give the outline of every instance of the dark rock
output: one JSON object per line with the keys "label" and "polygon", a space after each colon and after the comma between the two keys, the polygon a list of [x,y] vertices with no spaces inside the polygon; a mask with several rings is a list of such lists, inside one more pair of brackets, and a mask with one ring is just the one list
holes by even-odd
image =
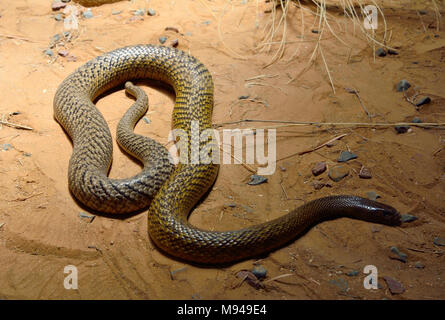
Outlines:
{"label": "dark rock", "polygon": [[396,51],[392,49],[388,49],[387,53],[390,55],[397,55],[400,54]]}
{"label": "dark rock", "polygon": [[392,294],[400,294],[404,292],[405,290],[402,284],[396,280],[388,276],[383,277],[383,278],[388,286],[388,288]]}
{"label": "dark rock", "polygon": [[267,271],[265,267],[261,266],[255,266],[252,270],[251,272],[259,279],[262,279],[266,277],[267,273]]}
{"label": "dark rock", "polygon": [[423,98],[419,100],[420,101],[416,103],[417,108],[418,107],[421,106],[425,104],[427,104],[431,102],[431,99],[428,97],[423,97]]}
{"label": "dark rock", "polygon": [[249,98],[251,96],[249,95],[242,95],[237,98],[240,100],[244,100]]}
{"label": "dark rock", "polygon": [[328,173],[329,176],[333,181],[338,182],[349,174],[349,169],[347,166],[343,165],[338,165],[331,167]]}
{"label": "dark rock", "polygon": [[326,171],[326,163],[324,162],[317,162],[313,168],[312,167],[312,172],[314,176],[317,176],[321,174]]}
{"label": "dark rock", "polygon": [[317,34],[319,33],[319,31],[315,29],[312,29],[311,32]]}
{"label": "dark rock", "polygon": [[159,38],[159,42],[162,44],[164,44],[166,42],[167,38],[168,37],[163,36]]}
{"label": "dark rock", "polygon": [[58,55],[63,56],[61,57],[65,57],[68,56],[69,52],[68,51],[64,49],[60,49],[59,51],[58,49]]}
{"label": "dark rock", "polygon": [[445,246],[445,239],[440,237],[435,237],[433,243],[436,245],[441,246]]}
{"label": "dark rock", "polygon": [[356,270],[352,270],[347,273],[346,274],[346,275],[351,277],[353,276],[357,276],[359,273],[360,272]]}
{"label": "dark rock", "polygon": [[376,55],[380,57],[382,57],[386,56],[386,50],[383,48],[378,48],[376,51]]}
{"label": "dark rock", "polygon": [[420,118],[416,117],[415,116],[411,122],[414,123],[422,123],[422,120]]}
{"label": "dark rock", "polygon": [[359,173],[359,177],[363,179],[368,179],[372,178],[372,175],[369,169],[369,168],[362,166]]}
{"label": "dark rock", "polygon": [[268,181],[268,179],[262,176],[254,174],[255,175],[251,175],[251,180],[247,183],[250,185],[258,185],[264,183]]}
{"label": "dark rock", "polygon": [[325,185],[326,187],[326,184],[318,180],[316,180],[312,182],[312,184],[315,190],[319,190],[323,188]]}
{"label": "dark rock", "polygon": [[397,256],[398,260],[401,260],[402,262],[406,262],[408,257],[406,254],[401,252],[398,248],[393,246],[394,247],[390,247],[392,248],[390,249],[392,253],[393,253]]}
{"label": "dark rock", "polygon": [[236,207],[236,203],[228,203],[223,205],[226,207],[230,207],[232,208]]}
{"label": "dark rock", "polygon": [[400,134],[406,133],[410,127],[411,126],[395,126],[394,128],[397,133]]}
{"label": "dark rock", "polygon": [[406,80],[402,80],[397,84],[396,89],[399,92],[407,91],[406,90],[411,87],[411,84]]}
{"label": "dark rock", "polygon": [[421,262],[416,262],[415,264],[415,268],[422,269],[426,268],[425,267]]}
{"label": "dark rock", "polygon": [[90,223],[95,219],[95,216],[93,215],[89,215],[83,212],[80,212],[79,215],[81,218],[89,220],[89,224]]}
{"label": "dark rock", "polygon": [[357,157],[357,155],[348,151],[342,151],[337,161],[340,162],[346,162],[350,160],[358,158]]}
{"label": "dark rock", "polygon": [[156,11],[151,8],[150,7],[147,11],[147,14],[151,16],[152,16],[156,15]]}
{"label": "dark rock", "polygon": [[175,39],[171,41],[171,46],[176,48],[177,47],[179,43],[178,39]]}
{"label": "dark rock", "polygon": [[420,10],[418,11],[420,15],[426,15],[427,13],[427,11],[425,10]]}

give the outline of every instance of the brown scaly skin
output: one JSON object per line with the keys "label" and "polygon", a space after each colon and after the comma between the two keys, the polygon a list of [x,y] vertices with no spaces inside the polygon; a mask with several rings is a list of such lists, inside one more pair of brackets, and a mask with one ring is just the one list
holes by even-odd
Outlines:
{"label": "brown scaly skin", "polygon": [[98,6],[105,4],[117,2],[122,1],[123,0],[74,0],[74,2],[76,2],[83,6],[87,7]]}
{"label": "brown scaly skin", "polygon": [[[94,59],[82,66],[64,80],[57,90],[54,101],[55,116],[73,140],[74,148],[69,167],[69,185],[72,192],[82,203],[96,210],[111,213],[123,213],[138,210],[147,205],[153,195],[148,214],[148,232],[157,246],[170,255],[193,263],[206,264],[224,264],[253,257],[280,247],[317,222],[338,217],[349,217],[389,225],[400,225],[400,215],[394,208],[371,200],[353,196],[334,196],[317,199],[299,207],[287,215],[265,223],[239,230],[222,232],[201,230],[189,224],[187,219],[190,212],[199,200],[212,185],[216,178],[219,166],[214,164],[178,164],[172,173],[166,150],[150,139],[131,134],[134,123],[145,111],[129,117],[131,121],[124,126],[121,143],[131,153],[142,159],[145,169],[133,178],[119,180],[107,178],[107,171],[111,162],[112,144],[107,124],[92,102],[100,94],[131,79],[153,78],[169,83],[175,89],[176,99],[173,115],[173,129],[183,129],[190,136],[192,120],[199,121],[199,132],[211,128],[213,101],[213,84],[211,75],[205,67],[193,57],[177,49],[159,46],[140,45],[118,49]],[[144,99],[142,93],[133,92],[138,98],[135,105]],[[137,91],[137,87],[127,84],[128,92]],[[199,148],[205,147],[205,142],[201,142]],[[189,154],[193,145],[188,144]]]}

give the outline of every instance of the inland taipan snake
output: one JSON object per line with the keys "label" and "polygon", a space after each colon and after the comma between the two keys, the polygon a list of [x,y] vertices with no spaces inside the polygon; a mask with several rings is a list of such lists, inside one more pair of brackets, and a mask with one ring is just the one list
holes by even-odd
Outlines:
{"label": "inland taipan snake", "polygon": [[[68,172],[70,190],[79,201],[95,210],[108,213],[123,213],[135,211],[148,206],[148,232],[155,244],[169,255],[191,262],[209,264],[228,263],[260,255],[285,244],[312,225],[323,220],[341,217],[349,217],[389,225],[400,225],[400,215],[393,207],[355,196],[330,196],[310,201],[284,216],[268,222],[234,231],[206,231],[188,224],[188,215],[199,200],[212,185],[216,178],[219,166],[215,164],[178,164],[174,168],[168,159],[168,152],[164,147],[151,139],[134,134],[132,130],[136,122],[145,112],[146,96],[130,83],[125,84],[128,92],[137,97],[135,104],[126,114],[118,127],[117,136],[124,149],[144,163],[142,172],[129,179],[108,179],[107,174],[112,160],[112,138],[107,124],[93,102],[101,94],[132,79],[155,79],[172,85],[176,95],[172,124],[173,129],[182,129],[190,135],[192,121],[199,121],[200,132],[212,126],[213,86],[211,74],[197,59],[180,50],[163,46],[139,45],[121,48],[98,57],[86,63],[66,78],[59,87],[54,98],[54,116],[73,140],[73,153],[70,160]],[[200,147],[204,147],[206,142],[200,141]]]}

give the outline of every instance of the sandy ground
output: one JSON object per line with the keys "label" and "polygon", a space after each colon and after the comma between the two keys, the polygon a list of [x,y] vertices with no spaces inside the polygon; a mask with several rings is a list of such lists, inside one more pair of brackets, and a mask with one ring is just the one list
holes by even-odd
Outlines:
{"label": "sandy ground", "polygon": [[[54,35],[64,31],[63,21],[55,21],[50,0],[19,0],[0,3],[0,115],[11,122],[32,127],[30,131],[2,125],[0,136],[0,299],[413,299],[445,299],[445,248],[433,243],[436,237],[445,238],[445,136],[441,129],[412,127],[407,133],[397,134],[394,128],[336,128],[308,126],[277,128],[277,159],[277,169],[265,184],[250,186],[246,184],[251,173],[242,165],[223,165],[213,190],[191,215],[190,222],[205,229],[218,230],[236,229],[275,218],[308,200],[333,194],[353,194],[367,197],[366,192],[375,191],[381,196],[380,201],[390,204],[403,213],[417,216],[418,220],[394,228],[345,218],[321,223],[287,246],[260,259],[246,261],[222,268],[202,268],[171,259],[155,249],[146,232],[146,212],[123,220],[97,216],[92,222],[79,216],[85,209],[80,207],[68,191],[67,168],[72,149],[70,140],[53,117],[52,101],[57,87],[66,76],[88,60],[104,52],[127,45],[143,43],[158,43],[161,36],[179,40],[179,48],[198,57],[213,74],[215,85],[214,123],[250,119],[332,122],[409,122],[416,116],[424,122],[445,122],[445,33],[437,28],[436,16],[429,1],[417,1],[412,5],[384,8],[390,38],[388,43],[400,54],[373,58],[373,47],[340,11],[329,7],[332,27],[344,44],[327,30],[323,33],[322,49],[335,89],[334,93],[322,58],[319,53],[313,65],[306,68],[319,35],[310,31],[319,25],[309,11],[290,5],[286,34],[288,43],[281,59],[265,69],[279,45],[273,44],[270,51],[258,52],[264,29],[270,21],[269,4],[253,1],[166,1],[162,0],[122,2],[92,8],[93,19],[80,18],[78,37],[54,49],[54,59],[44,54]],[[135,131],[167,143],[174,98],[173,93],[158,86],[141,83],[150,100],[149,125],[141,120]],[[114,131],[119,119],[132,102],[121,89],[99,99],[97,105]],[[353,151],[359,158],[345,163],[351,173],[339,182],[330,181],[326,172],[315,178],[310,171],[316,162],[324,161],[331,169],[343,149]],[[115,145],[111,177],[128,177],[141,168]],[[422,97],[429,96],[432,101],[417,110],[394,87],[402,79],[407,79]],[[263,289],[257,289],[236,277],[239,270],[251,270],[255,263],[268,269]],[[77,291],[64,289],[64,268],[67,264],[77,266],[79,279]],[[368,265],[377,266],[380,289],[365,290],[363,268]],[[348,134],[331,145],[300,156],[296,153],[319,145],[343,133]],[[402,294],[391,294],[384,277],[390,277],[401,283],[405,290]],[[133,17],[132,10],[150,8],[156,11],[155,16]],[[344,88],[356,88],[364,106],[374,116],[369,120],[356,96]],[[267,127],[268,123],[244,123],[223,128]],[[407,262],[398,261],[390,249],[394,246],[407,255]],[[358,174],[362,164],[371,170],[372,179],[361,179]],[[330,185],[318,190],[312,185],[317,179]],[[59,49],[68,50],[68,57],[56,56]],[[249,95],[255,101],[239,101],[240,95]],[[301,14],[304,18],[304,41],[299,43],[302,31]],[[376,36],[382,37],[383,29],[381,20]],[[415,8],[428,10],[420,16]],[[174,26],[180,33],[164,30]],[[359,271],[355,276],[345,275],[351,271]]]}

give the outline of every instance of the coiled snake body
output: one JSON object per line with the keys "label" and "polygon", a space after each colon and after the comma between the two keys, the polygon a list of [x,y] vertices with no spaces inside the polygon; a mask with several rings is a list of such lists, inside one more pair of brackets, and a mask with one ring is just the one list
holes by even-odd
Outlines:
{"label": "coiled snake body", "polygon": [[134,211],[149,206],[148,217],[148,233],[157,246],[170,255],[192,262],[210,264],[227,263],[253,257],[276,248],[288,242],[310,226],[322,220],[340,217],[350,217],[390,225],[400,225],[400,215],[394,208],[371,200],[353,196],[334,196],[317,199],[300,206],[290,213],[272,221],[239,230],[219,232],[202,230],[189,224],[187,218],[192,209],[213,183],[217,175],[218,164],[189,164],[179,163],[174,169],[170,163],[167,150],[153,140],[133,134],[132,127],[145,111],[142,106],[143,94],[138,94],[137,88],[128,83],[127,90],[138,98],[134,106],[140,111],[129,109],[117,130],[125,149],[144,163],[144,169],[136,176],[126,179],[108,179],[107,174],[111,162],[112,150],[111,134],[104,119],[93,103],[100,94],[129,80],[149,78],[160,80],[169,84],[174,88],[176,95],[172,124],[174,129],[181,129],[190,134],[192,121],[199,121],[200,132],[211,127],[213,100],[213,84],[211,74],[198,60],[182,51],[172,48],[148,45],[139,45],[118,49],[98,57],[88,62],[66,78],[59,87],[54,98],[54,116],[73,140],[73,153],[70,160],[68,177],[70,190],[78,200],[95,210],[111,213],[122,213]]}

